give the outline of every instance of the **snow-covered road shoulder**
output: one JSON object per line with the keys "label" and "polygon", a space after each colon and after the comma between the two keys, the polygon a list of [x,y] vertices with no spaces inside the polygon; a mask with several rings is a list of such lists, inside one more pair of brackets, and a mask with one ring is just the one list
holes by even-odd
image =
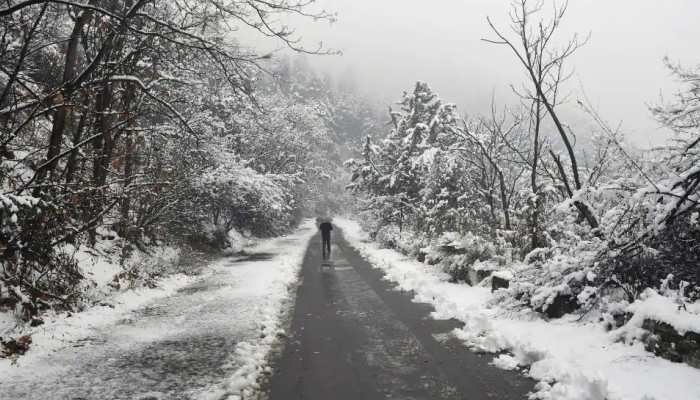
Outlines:
{"label": "snow-covered road shoulder", "polygon": [[109,298],[109,302],[72,315],[58,314],[32,330],[32,349],[13,363],[8,359],[0,360],[0,398],[34,399],[53,398],[152,398],[230,399],[251,398],[258,388],[261,375],[268,370],[268,356],[284,330],[285,319],[293,303],[300,270],[309,241],[316,232],[313,221],[308,221],[290,235],[256,241],[245,248],[243,253],[219,259],[202,267],[199,275],[173,275],[162,280],[156,289],[142,288],[120,292]]}
{"label": "snow-covered road shoulder", "polygon": [[600,324],[579,322],[573,317],[546,321],[533,312],[516,313],[499,307],[488,288],[449,283],[449,276],[435,267],[419,262],[391,249],[382,249],[377,243],[371,242],[355,221],[336,217],[333,222],[342,229],[346,240],[374,265],[386,274],[386,279],[396,282],[401,289],[415,291],[415,301],[433,304],[435,310],[434,317],[440,319],[455,318],[465,323],[464,328],[453,333],[476,351],[499,353],[492,363],[497,367],[507,369],[522,368],[525,373],[539,381],[531,399],[568,400],[700,400],[700,370],[685,365],[664,360],[646,351],[641,343],[630,345],[619,342],[619,332],[606,332]]}
{"label": "snow-covered road shoulder", "polygon": [[[78,341],[89,336],[96,330],[115,323],[133,311],[157,299],[173,295],[180,289],[194,282],[199,277],[180,273],[172,274],[157,281],[157,287],[142,286],[130,289],[116,290],[107,286],[115,274],[122,271],[118,264],[110,262],[103,257],[94,257],[91,261],[85,252],[81,252],[82,262],[95,285],[91,290],[91,295],[98,303],[80,312],[48,312],[42,315],[43,325],[33,327],[25,323],[19,324],[11,313],[0,313],[0,336],[18,337],[25,335],[31,337],[31,346],[25,354],[17,358],[0,358],[0,377],[11,368],[15,370],[19,368],[29,369],[34,364],[43,360],[52,353],[73,345]],[[150,259],[150,263],[163,262],[177,262],[178,258],[177,254],[169,254],[161,260]],[[165,248],[163,253],[176,253],[172,248]]]}
{"label": "snow-covered road shoulder", "polygon": [[233,400],[251,397],[259,388],[259,379],[263,373],[269,372],[268,357],[271,351],[285,332],[284,325],[286,316],[293,306],[296,285],[309,241],[316,232],[314,221],[308,220],[299,227],[294,233],[284,237],[261,241],[253,247],[245,250],[252,254],[271,254],[269,259],[255,259],[238,263],[235,268],[229,270],[240,283],[229,289],[228,295],[244,300],[235,303],[245,305],[246,310],[231,310],[231,315],[239,317],[237,324],[251,325],[250,334],[237,343],[230,363],[235,371],[232,376],[220,385],[199,393],[195,396],[200,399],[219,399],[224,398]]}

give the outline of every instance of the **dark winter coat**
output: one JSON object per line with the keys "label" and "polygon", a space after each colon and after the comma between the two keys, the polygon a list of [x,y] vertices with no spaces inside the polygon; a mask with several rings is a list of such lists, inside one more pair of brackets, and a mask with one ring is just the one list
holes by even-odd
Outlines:
{"label": "dark winter coat", "polygon": [[330,234],[333,229],[332,224],[329,222],[324,222],[320,224],[319,229],[321,230],[323,238],[330,238]]}

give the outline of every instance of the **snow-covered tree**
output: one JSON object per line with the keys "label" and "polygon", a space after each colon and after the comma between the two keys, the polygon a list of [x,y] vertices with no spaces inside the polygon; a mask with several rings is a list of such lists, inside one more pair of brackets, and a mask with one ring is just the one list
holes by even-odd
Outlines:
{"label": "snow-covered tree", "polygon": [[[299,187],[315,163],[313,152],[328,137],[323,112],[289,94],[266,91],[255,83],[264,77],[261,67],[270,58],[244,47],[234,39],[239,25],[244,25],[265,36],[273,37],[295,52],[328,53],[303,48],[291,28],[282,22],[284,14],[324,20],[333,19],[328,13],[311,11],[307,2],[186,0],[181,2],[132,0],[105,1],[5,1],[0,8],[0,184],[3,190],[2,221],[0,283],[28,294],[33,303],[42,296],[59,295],[58,281],[71,288],[74,280],[59,277],[73,271],[55,250],[67,243],[98,243],[102,234],[117,235],[140,246],[190,231],[176,229],[185,217],[226,227],[235,219],[237,228],[259,224],[261,217],[280,220],[279,230],[290,226],[302,206]],[[261,224],[261,233],[273,233],[269,223]],[[69,303],[76,298],[62,295],[60,303]],[[22,208],[12,199],[22,199]],[[246,212],[256,217],[239,217]]]}

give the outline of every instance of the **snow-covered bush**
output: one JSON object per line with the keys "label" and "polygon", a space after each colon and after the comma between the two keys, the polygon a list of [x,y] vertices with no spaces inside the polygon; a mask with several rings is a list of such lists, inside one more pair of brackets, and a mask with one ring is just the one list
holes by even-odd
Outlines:
{"label": "snow-covered bush", "polygon": [[[93,258],[93,262],[105,265],[105,270],[101,271],[103,276],[93,276],[83,285],[91,285],[104,290],[102,279],[106,276],[112,275],[111,281],[107,284],[111,289],[122,290],[144,287],[153,288],[157,287],[161,278],[173,273],[180,272],[180,262],[181,250],[167,246],[162,246],[150,249],[148,254],[138,249],[133,249],[127,254],[116,254],[115,250],[122,246],[105,246],[112,249],[112,252],[99,251]],[[85,297],[87,302],[99,300],[99,294]],[[83,265],[84,269],[90,270],[90,268]],[[118,270],[114,270],[115,265],[119,266]]]}
{"label": "snow-covered bush", "polygon": [[604,228],[608,246],[601,251],[598,274],[619,285],[628,295],[631,302],[648,288],[657,288],[670,274],[676,278],[670,283],[677,286],[684,285],[684,289],[692,299],[700,299],[700,228],[697,223],[700,212],[700,121],[700,100],[697,95],[700,90],[700,69],[688,70],[667,62],[670,69],[686,86],[677,96],[674,102],[656,107],[652,111],[661,123],[675,132],[675,139],[669,146],[653,153],[645,163],[636,162],[627,177],[618,178],[609,184],[609,191],[615,194],[615,201],[609,202],[604,219],[608,222]]}
{"label": "snow-covered bush", "polygon": [[470,269],[476,262],[489,260],[495,258],[498,252],[496,246],[489,240],[469,232],[463,235],[455,232],[446,232],[437,238],[431,241],[430,245],[426,250],[426,254],[425,261],[431,264],[437,264],[456,281],[469,282]]}
{"label": "snow-covered bush", "polygon": [[[442,103],[426,84],[419,82],[412,93],[405,93],[400,110],[391,113],[392,131],[382,140],[367,138],[362,148],[362,157],[346,162],[353,175],[349,188],[359,196],[362,209],[370,210],[375,225],[370,230],[381,243],[441,267],[456,280],[468,281],[475,262],[488,263],[490,269],[506,268],[510,286],[501,298],[517,307],[526,306],[555,317],[574,310],[607,307],[609,296],[632,302],[648,288],[657,288],[669,273],[675,277],[670,284],[685,291],[691,302],[700,292],[700,170],[697,73],[676,68],[672,69],[691,86],[674,104],[653,109],[659,121],[677,131],[677,141],[669,148],[643,153],[626,146],[620,132],[610,129],[595,112],[586,109],[598,125],[581,145],[592,155],[572,154],[587,165],[574,171],[578,183],[574,184],[554,146],[546,142],[539,143],[526,122],[533,115],[492,112],[492,117],[459,120],[453,107]],[[533,151],[541,157],[533,162]]]}
{"label": "snow-covered bush", "polygon": [[61,222],[63,215],[56,207],[31,196],[1,195],[0,200],[0,244],[2,248],[2,259],[0,263],[0,300],[6,304],[16,304],[21,310],[21,314],[27,319],[33,316],[42,309],[53,307],[69,307],[77,301],[80,295],[75,291],[77,283],[83,278],[71,253],[55,249],[55,243],[67,234]]}
{"label": "snow-covered bush", "polygon": [[421,233],[413,230],[408,227],[402,229],[396,225],[383,225],[377,227],[373,234],[375,240],[388,248],[396,249],[405,254],[416,257],[420,257],[424,256],[423,250],[429,241]]}
{"label": "snow-covered bush", "polygon": [[281,233],[290,228],[294,222],[295,199],[291,190],[294,183],[292,178],[276,175],[261,174],[240,165],[225,165],[210,170],[204,173],[191,184],[195,197],[193,201],[196,207],[205,210],[208,220],[197,221],[199,226],[208,222],[218,229],[223,240],[231,229],[248,230],[254,234],[261,236]]}

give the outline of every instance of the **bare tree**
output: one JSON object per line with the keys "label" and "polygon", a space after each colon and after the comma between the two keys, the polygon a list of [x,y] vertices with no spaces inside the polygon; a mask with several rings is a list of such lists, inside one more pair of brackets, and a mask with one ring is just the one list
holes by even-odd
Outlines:
{"label": "bare tree", "polygon": [[[474,127],[464,120],[462,120],[462,129],[455,131],[468,146],[459,148],[469,151],[473,148],[479,149],[473,156],[472,165],[477,165],[482,172],[482,188],[490,193],[495,189],[492,181],[497,183],[497,201],[503,215],[503,227],[507,230],[513,229],[512,218],[512,202],[517,183],[525,171],[525,166],[516,159],[513,149],[521,146],[520,142],[524,132],[521,126],[523,122],[521,116],[510,114],[506,109],[499,113],[493,100],[491,106],[491,114],[487,117],[480,117]],[[492,195],[489,195],[487,202],[493,207]]]}
{"label": "bare tree", "polygon": [[[552,40],[560,25],[566,12],[568,3],[564,3],[561,7],[554,5],[554,14],[550,21],[539,21],[534,17],[542,11],[543,1],[536,1],[534,5],[528,0],[518,0],[513,2],[510,14],[511,28],[515,36],[511,38],[497,28],[489,17],[487,21],[497,39],[481,39],[487,42],[506,46],[511,50],[527,73],[530,80],[532,93],[525,95],[534,101],[536,125],[535,129],[538,139],[540,130],[538,115],[538,107],[544,107],[563,143],[569,159],[570,171],[566,171],[560,156],[549,150],[557,167],[558,177],[564,186],[568,196],[574,198],[574,192],[583,188],[571,133],[561,120],[556,110],[561,83],[569,77],[564,72],[564,64],[567,58],[576,52],[587,41],[579,39],[577,34],[561,48],[556,48]],[[598,228],[598,222],[590,207],[577,198],[573,203],[584,220],[594,229]],[[540,159],[538,153],[533,163]]]}

